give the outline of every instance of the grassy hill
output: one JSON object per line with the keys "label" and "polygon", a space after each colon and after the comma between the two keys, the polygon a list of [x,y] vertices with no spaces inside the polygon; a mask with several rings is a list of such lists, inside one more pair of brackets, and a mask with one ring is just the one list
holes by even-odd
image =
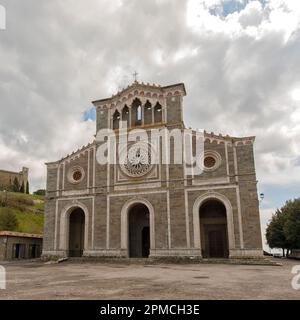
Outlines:
{"label": "grassy hill", "polygon": [[30,195],[18,193],[8,192],[0,192],[0,215],[5,206],[12,209],[16,215],[18,221],[18,225],[14,231],[20,232],[41,234],[43,233],[44,213],[44,200],[42,196]]}

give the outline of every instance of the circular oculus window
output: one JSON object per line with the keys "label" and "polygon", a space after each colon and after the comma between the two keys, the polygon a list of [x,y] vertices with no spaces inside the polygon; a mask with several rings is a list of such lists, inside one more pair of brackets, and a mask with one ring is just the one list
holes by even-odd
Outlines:
{"label": "circular oculus window", "polygon": [[83,168],[77,166],[72,168],[71,168],[68,173],[68,178],[69,182],[74,183],[72,184],[80,183],[84,178],[84,172]]}
{"label": "circular oculus window", "polygon": [[78,170],[74,172],[73,175],[73,180],[76,181],[80,181],[82,177],[82,172],[79,170]]}
{"label": "circular oculus window", "polygon": [[214,167],[216,163],[216,159],[215,158],[211,156],[208,156],[204,158],[204,167],[207,168],[212,168]]}
{"label": "circular oculus window", "polygon": [[216,169],[220,166],[221,162],[221,157],[219,153],[215,151],[206,151],[204,155],[203,162],[204,170],[207,171],[211,171]]}
{"label": "circular oculus window", "polygon": [[145,175],[150,172],[152,168],[151,159],[151,153],[152,149],[150,148],[148,144],[140,143],[136,143],[128,148],[127,154],[123,155],[124,159],[124,163],[120,164],[121,169],[127,176],[134,177],[141,177]]}

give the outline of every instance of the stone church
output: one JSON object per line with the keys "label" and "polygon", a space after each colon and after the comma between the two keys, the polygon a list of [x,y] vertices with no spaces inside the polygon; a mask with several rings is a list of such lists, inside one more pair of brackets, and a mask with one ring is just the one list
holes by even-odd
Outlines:
{"label": "stone church", "polygon": [[[78,257],[82,256],[113,257],[174,257],[211,258],[262,257],[262,246],[256,176],[253,149],[254,137],[233,137],[204,131],[203,172],[198,175],[185,175],[184,165],[159,162],[151,165],[140,161],[144,154],[141,148],[133,149],[134,156],[123,165],[116,163],[101,164],[97,160],[97,150],[100,144],[97,140],[58,161],[47,163],[47,187],[43,249],[43,256]],[[136,82],[109,98],[98,100],[93,102],[97,112],[96,131],[107,128],[119,135],[122,130],[121,124],[126,123],[128,131],[139,128],[149,131],[154,128],[163,128],[184,130],[183,113],[183,99],[187,92],[183,83],[166,86],[145,84]],[[171,154],[176,146],[171,143]]]}

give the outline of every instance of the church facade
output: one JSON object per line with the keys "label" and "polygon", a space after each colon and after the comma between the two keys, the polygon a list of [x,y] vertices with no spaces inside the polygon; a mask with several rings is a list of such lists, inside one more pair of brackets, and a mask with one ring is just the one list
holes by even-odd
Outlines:
{"label": "church facade", "polygon": [[[186,257],[211,258],[262,257],[262,244],[259,213],[259,206],[253,148],[255,137],[246,137],[240,138],[215,134],[204,131],[203,136],[204,150],[202,159],[203,169],[200,174],[186,174],[184,164],[163,163],[161,158],[162,144],[161,140],[156,151],[159,155],[157,163],[151,164],[141,160],[148,157],[148,145],[135,147],[134,144],[129,144],[125,163],[100,163],[97,157],[99,149],[103,142],[97,140],[56,162],[47,163],[47,186],[43,251],[44,256],[146,257]],[[183,83],[166,86],[160,86],[136,82],[109,98],[92,102],[97,110],[96,130],[107,129],[116,134],[115,144],[122,148],[120,136],[125,133],[122,129],[125,123],[128,132],[139,128],[148,133],[153,129],[184,130],[183,113],[183,98],[187,94]],[[170,155],[177,148],[177,144],[170,142]]]}

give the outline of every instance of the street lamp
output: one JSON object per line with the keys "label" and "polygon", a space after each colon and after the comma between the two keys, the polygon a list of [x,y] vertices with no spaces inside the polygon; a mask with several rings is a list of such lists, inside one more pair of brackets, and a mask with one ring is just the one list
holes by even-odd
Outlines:
{"label": "street lamp", "polygon": [[264,193],[260,193],[260,200],[263,201],[265,196]]}

